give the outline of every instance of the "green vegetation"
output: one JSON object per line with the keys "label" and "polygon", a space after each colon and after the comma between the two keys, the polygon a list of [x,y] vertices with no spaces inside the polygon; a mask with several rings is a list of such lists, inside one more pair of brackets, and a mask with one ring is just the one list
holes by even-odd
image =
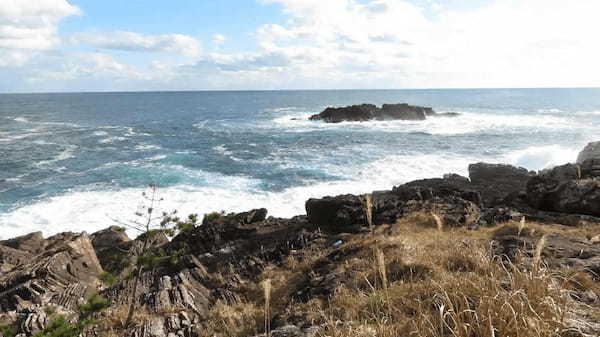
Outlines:
{"label": "green vegetation", "polygon": [[104,284],[105,285],[109,287],[113,286],[117,281],[117,276],[110,272],[106,271],[100,275],[100,279]]}
{"label": "green vegetation", "polygon": [[11,327],[4,325],[0,325],[0,336],[5,337],[14,337],[14,331]]}
{"label": "green vegetation", "polygon": [[50,322],[46,328],[34,334],[33,337],[77,337],[83,332],[86,327],[92,325],[96,322],[93,317],[93,315],[102,311],[108,307],[108,301],[96,294],[94,294],[89,297],[86,303],[79,308],[80,314],[76,323],[73,323],[68,320],[63,315],[59,315],[52,317]]}
{"label": "green vegetation", "polygon": [[219,212],[215,211],[208,214],[205,214],[203,221],[215,221],[222,217],[225,213],[224,211]]}

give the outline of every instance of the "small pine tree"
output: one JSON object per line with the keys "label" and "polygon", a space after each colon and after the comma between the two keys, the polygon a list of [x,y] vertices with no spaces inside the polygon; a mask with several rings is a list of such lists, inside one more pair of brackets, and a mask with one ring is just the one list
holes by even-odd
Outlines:
{"label": "small pine tree", "polygon": [[115,220],[126,227],[140,232],[142,240],[142,247],[137,253],[135,264],[135,268],[132,274],[133,280],[133,290],[125,323],[126,328],[131,326],[135,310],[137,295],[137,290],[142,274],[144,270],[153,268],[164,261],[176,262],[179,256],[183,254],[183,251],[167,252],[163,249],[155,249],[151,247],[152,239],[161,234],[171,238],[179,232],[184,232],[192,229],[196,226],[198,218],[196,214],[189,215],[187,219],[182,219],[177,216],[177,211],[158,213],[157,209],[163,199],[158,197],[158,186],[155,184],[149,184],[149,193],[143,192],[142,196],[146,203],[135,214],[138,218],[138,220],[123,222]]}

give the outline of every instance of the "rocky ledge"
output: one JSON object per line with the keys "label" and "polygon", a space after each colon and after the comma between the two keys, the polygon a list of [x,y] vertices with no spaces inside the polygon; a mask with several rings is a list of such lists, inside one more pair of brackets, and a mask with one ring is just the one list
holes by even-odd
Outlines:
{"label": "rocky ledge", "polygon": [[[427,332],[453,329],[448,323],[436,323],[442,309],[469,301],[462,315],[481,310],[486,314],[469,318],[470,326],[480,317],[483,330],[496,329],[499,336],[518,331],[517,335],[530,336],[527,331],[553,331],[548,335],[595,336],[600,330],[600,278],[600,158],[585,152],[585,161],[536,172],[506,165],[479,163],[469,166],[469,178],[451,174],[438,178],[415,181],[371,194],[371,208],[363,195],[345,195],[307,200],[306,215],[285,219],[268,217],[266,208],[235,214],[214,214],[204,218],[203,224],[183,229],[171,239],[158,235],[130,240],[121,227],[111,227],[96,233],[63,233],[45,239],[40,232],[0,242],[0,336],[26,337],[47,328],[57,314],[74,323],[85,300],[94,292],[108,300],[109,307],[96,315],[96,323],[82,332],[81,336],[299,336],[333,335],[332,329],[340,336],[377,335],[374,329],[400,334],[417,330],[416,335],[431,335]],[[132,271],[144,245],[164,258],[143,269],[135,292]],[[133,325],[124,326],[125,312],[132,299],[136,307]],[[500,316],[507,305],[520,319],[504,326],[511,318]],[[394,324],[380,322],[373,314],[393,317]],[[454,320],[465,318],[450,311],[443,313]],[[385,290],[380,297],[375,297],[380,288]],[[377,304],[385,297],[389,304]],[[483,294],[490,286],[491,296]],[[378,273],[386,276],[379,282]]]}
{"label": "rocky ledge", "polygon": [[320,113],[310,117],[309,120],[321,120],[328,123],[337,123],[345,121],[358,121],[381,120],[424,120],[428,117],[454,117],[460,115],[455,112],[436,113],[431,107],[414,106],[404,103],[399,104],[383,104],[381,108],[371,104],[354,105],[345,107],[329,107]]}

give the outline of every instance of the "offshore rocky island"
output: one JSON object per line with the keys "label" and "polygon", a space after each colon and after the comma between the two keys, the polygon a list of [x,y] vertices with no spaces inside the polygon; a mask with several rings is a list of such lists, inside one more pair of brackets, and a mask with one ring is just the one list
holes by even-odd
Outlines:
{"label": "offshore rocky island", "polygon": [[[377,336],[598,336],[600,325],[600,143],[590,143],[581,153],[577,162],[538,172],[501,164],[476,163],[469,166],[469,177],[450,174],[439,178],[414,181],[368,195],[345,195],[306,200],[306,214],[287,219],[267,217],[267,208],[232,214],[210,214],[197,226],[195,222],[169,239],[163,235],[130,239],[121,227],[113,226],[95,233],[62,233],[45,239],[39,232],[0,242],[0,336],[43,335],[58,316],[75,325],[85,302],[95,293],[106,300],[106,306],[94,314],[95,320],[80,335],[89,336]],[[133,267],[145,244],[167,257],[142,270],[139,284],[134,292]],[[381,109],[363,105],[345,110],[366,112],[375,120],[381,111],[391,111],[384,105]],[[313,119],[341,121],[344,110],[328,110]],[[136,306],[132,324],[125,326],[127,309],[132,300]],[[431,115],[426,109],[402,107],[418,118]]]}

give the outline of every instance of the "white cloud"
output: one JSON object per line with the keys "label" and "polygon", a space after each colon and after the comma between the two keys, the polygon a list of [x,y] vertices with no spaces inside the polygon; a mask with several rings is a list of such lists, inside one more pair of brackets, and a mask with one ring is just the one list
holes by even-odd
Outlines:
{"label": "white cloud", "polygon": [[[353,0],[261,0],[266,3],[278,3],[290,17],[286,25],[267,24],[259,28],[256,35],[265,55],[274,53],[290,56],[289,73],[317,73],[316,81],[337,76],[339,84],[371,83],[373,77],[379,78],[378,87],[570,86],[600,85],[600,68],[595,65],[600,56],[600,45],[596,43],[600,24],[596,17],[600,10],[600,0],[582,0],[567,2],[556,0],[495,0],[477,8],[452,10],[450,5],[442,7],[435,1],[421,2],[420,6],[401,0],[374,0],[365,2]],[[311,65],[293,56],[301,51],[310,57]]]}
{"label": "white cloud", "polygon": [[213,39],[213,43],[218,46],[224,44],[227,39],[227,38],[225,35],[221,34],[214,34]]}
{"label": "white cloud", "polygon": [[179,34],[145,35],[137,33],[125,31],[116,31],[112,32],[84,32],[75,34],[71,37],[70,42],[86,44],[101,49],[146,52],[164,52],[178,54],[189,57],[195,57],[199,55],[201,51],[200,42],[191,36]]}
{"label": "white cloud", "polygon": [[81,79],[102,79],[114,81],[152,80],[153,77],[128,65],[120,63],[109,54],[97,53],[78,53],[65,57],[61,57],[58,63],[49,64],[45,63],[36,68],[27,76],[27,80],[32,83],[59,81],[69,81]]}
{"label": "white cloud", "polygon": [[80,10],[65,0],[37,0],[33,1],[15,0],[1,0],[0,5],[0,66],[15,66],[22,65],[37,52],[49,50],[59,45],[60,39],[57,34],[57,25],[63,19],[69,16],[81,14]]}

